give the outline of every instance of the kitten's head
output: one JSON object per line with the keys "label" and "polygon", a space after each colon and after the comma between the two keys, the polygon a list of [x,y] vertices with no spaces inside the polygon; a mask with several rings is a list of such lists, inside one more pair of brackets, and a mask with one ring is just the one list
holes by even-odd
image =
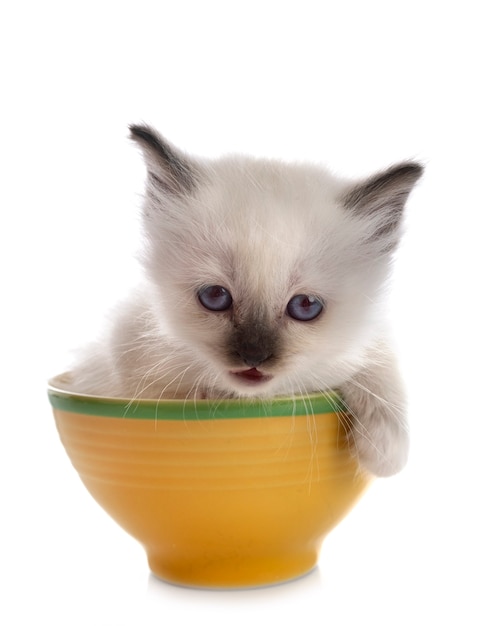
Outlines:
{"label": "kitten's head", "polygon": [[198,160],[182,154],[147,126],[131,126],[132,137],[143,150],[148,172],[144,225],[148,246],[143,260],[155,291],[157,308],[174,341],[200,365],[207,388],[233,395],[271,395],[331,388],[343,382],[360,364],[365,350],[382,325],[382,297],[393,251],[399,241],[404,204],[422,170],[419,164],[406,162],[358,183],[344,182],[315,167],[237,157],[208,161]]}

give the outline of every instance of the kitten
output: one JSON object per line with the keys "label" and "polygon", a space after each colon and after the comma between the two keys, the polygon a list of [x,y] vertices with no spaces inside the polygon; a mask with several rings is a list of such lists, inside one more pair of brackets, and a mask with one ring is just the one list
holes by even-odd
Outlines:
{"label": "kitten", "polygon": [[148,172],[143,217],[146,246],[142,260],[147,281],[117,312],[107,336],[96,346],[91,346],[73,371],[67,385],[74,391],[124,397],[265,397],[338,389],[350,411],[349,437],[362,467],[379,476],[394,474],[404,466],[409,448],[403,391],[397,367],[386,336],[383,301],[393,253],[400,238],[404,205],[423,167],[413,162],[402,163],[361,182],[345,182],[316,167],[233,156],[214,161],[192,158],[177,150],[148,126],[135,125],[130,128],[132,138],[142,150]]}

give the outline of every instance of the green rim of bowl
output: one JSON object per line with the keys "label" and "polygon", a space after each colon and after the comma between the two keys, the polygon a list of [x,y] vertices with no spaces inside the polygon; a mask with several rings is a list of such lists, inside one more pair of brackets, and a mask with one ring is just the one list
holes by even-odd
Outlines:
{"label": "green rim of bowl", "polygon": [[73,413],[106,417],[147,420],[204,420],[249,418],[310,415],[314,414],[344,412],[344,406],[339,395],[335,392],[311,394],[304,397],[298,396],[258,400],[254,399],[196,400],[146,399],[136,400],[102,397],[80,394],[60,389],[50,383],[48,387],[48,397],[53,408]]}

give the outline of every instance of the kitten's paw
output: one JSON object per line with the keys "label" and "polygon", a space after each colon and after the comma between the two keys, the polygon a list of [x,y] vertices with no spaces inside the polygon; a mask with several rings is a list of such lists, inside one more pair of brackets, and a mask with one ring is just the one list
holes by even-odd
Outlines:
{"label": "kitten's paw", "polygon": [[407,463],[409,448],[409,441],[408,434],[396,428],[391,428],[392,424],[389,420],[382,428],[383,432],[378,432],[372,435],[372,429],[368,434],[363,431],[352,430],[351,432],[353,441],[351,441],[353,453],[358,457],[361,467],[378,477],[387,477],[395,474],[401,471]]}
{"label": "kitten's paw", "polygon": [[361,466],[369,472],[376,476],[385,477],[398,473],[407,463],[409,448],[409,438],[403,409],[387,402],[355,389],[351,394],[346,388],[342,393],[350,414],[350,425],[348,435],[349,442],[352,452],[358,459]]}

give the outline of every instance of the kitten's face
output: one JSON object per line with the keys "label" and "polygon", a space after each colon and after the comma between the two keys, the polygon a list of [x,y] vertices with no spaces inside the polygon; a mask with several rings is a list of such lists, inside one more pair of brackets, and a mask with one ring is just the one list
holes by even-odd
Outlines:
{"label": "kitten's face", "polygon": [[413,165],[404,165],[404,174],[397,168],[357,186],[335,180],[325,172],[315,168],[241,159],[226,159],[210,164],[188,160],[173,150],[148,128],[133,128],[133,136],[143,146],[149,171],[145,225],[149,245],[145,260],[149,275],[156,288],[156,302],[175,342],[197,363],[205,388],[230,395],[270,395],[295,393],[335,387],[360,365],[364,348],[378,329],[381,316],[381,291],[388,274],[390,254],[397,240],[401,205],[417,177]]}

